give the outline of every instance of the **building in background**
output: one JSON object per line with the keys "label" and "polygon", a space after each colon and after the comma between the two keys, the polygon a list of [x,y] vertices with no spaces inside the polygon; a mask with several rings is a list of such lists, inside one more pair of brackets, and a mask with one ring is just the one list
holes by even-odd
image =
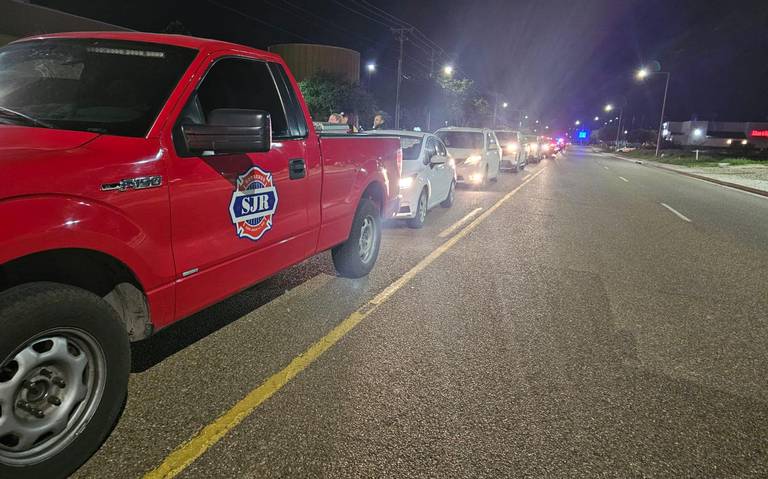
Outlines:
{"label": "building in background", "polygon": [[735,148],[748,147],[763,149],[768,148],[768,122],[727,122],[705,121],[688,121],[684,122],[664,122],[662,134],[665,140],[670,141],[677,145],[688,147],[715,147],[726,148],[731,147]]}
{"label": "building in background", "polygon": [[283,57],[298,82],[321,71],[336,74],[353,83],[359,83],[360,77],[360,53],[350,49],[333,46],[314,44],[279,44],[268,47],[270,51]]}
{"label": "building in background", "polygon": [[0,46],[20,38],[41,34],[74,31],[128,31],[129,29],[67,13],[22,1],[14,0],[0,0]]}

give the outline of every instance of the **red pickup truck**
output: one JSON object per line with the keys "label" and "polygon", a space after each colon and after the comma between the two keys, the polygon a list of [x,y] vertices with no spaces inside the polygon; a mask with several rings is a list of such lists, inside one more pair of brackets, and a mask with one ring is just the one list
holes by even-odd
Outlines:
{"label": "red pickup truck", "polygon": [[135,33],[69,33],[20,40],[0,49],[0,322],[0,477],[64,477],[80,466],[105,440],[122,411],[130,366],[129,341],[140,340],[170,324],[242,290],[317,253],[330,249],[338,274],[352,278],[368,274],[377,259],[381,236],[381,220],[395,213],[402,156],[398,138],[317,134],[297,85],[282,59],[273,54],[225,42],[186,37]]}

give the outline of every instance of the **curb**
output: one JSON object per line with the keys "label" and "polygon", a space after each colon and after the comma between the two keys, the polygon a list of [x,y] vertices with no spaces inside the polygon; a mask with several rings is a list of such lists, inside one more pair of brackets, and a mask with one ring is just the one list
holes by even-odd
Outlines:
{"label": "curb", "polygon": [[611,156],[621,160],[664,170],[676,173],[693,178],[705,181],[727,187],[744,191],[768,198],[768,191],[763,190],[720,180],[697,174],[682,171],[651,162],[645,162],[641,160],[637,160],[623,157],[615,154],[608,154]]}

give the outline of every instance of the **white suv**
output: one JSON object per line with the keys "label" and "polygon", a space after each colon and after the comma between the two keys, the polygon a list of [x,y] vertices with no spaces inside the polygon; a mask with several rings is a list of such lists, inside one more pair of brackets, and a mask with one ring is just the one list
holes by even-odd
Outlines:
{"label": "white suv", "polygon": [[446,208],[452,206],[455,198],[456,170],[453,161],[448,155],[445,145],[437,136],[428,133],[393,130],[377,130],[369,134],[376,135],[395,136],[400,138],[403,155],[402,171],[399,185],[401,198],[399,210],[395,218],[408,220],[408,225],[413,228],[422,228],[428,211],[439,204]]}
{"label": "white suv", "polygon": [[485,186],[489,180],[497,180],[499,176],[502,152],[495,133],[489,129],[457,127],[447,127],[440,129],[435,133],[444,143],[455,162],[458,182],[464,182],[472,185]]}

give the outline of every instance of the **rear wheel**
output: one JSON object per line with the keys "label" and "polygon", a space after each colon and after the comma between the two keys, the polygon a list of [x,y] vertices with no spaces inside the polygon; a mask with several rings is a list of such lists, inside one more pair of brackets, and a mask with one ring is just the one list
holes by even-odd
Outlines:
{"label": "rear wheel", "polygon": [[381,220],[378,207],[371,199],[363,198],[357,208],[348,240],[332,250],[332,256],[335,268],[341,276],[352,278],[358,278],[366,275],[372,270],[378,255],[381,239]]}
{"label": "rear wheel", "polygon": [[444,208],[448,208],[452,206],[454,204],[455,198],[456,182],[452,181],[450,186],[448,195],[445,200],[441,201],[441,206]]}
{"label": "rear wheel", "polygon": [[128,375],[130,368],[130,352],[127,334],[114,309],[102,299],[91,292],[67,285],[40,282],[17,286],[0,294],[0,378],[0,477],[67,477],[88,459],[100,446],[111,432],[122,410],[126,396]]}
{"label": "rear wheel", "polygon": [[408,220],[408,226],[411,228],[418,229],[423,227],[425,222],[428,209],[428,196],[427,191],[425,188],[420,195],[417,206],[417,210],[415,214],[414,218]]}

